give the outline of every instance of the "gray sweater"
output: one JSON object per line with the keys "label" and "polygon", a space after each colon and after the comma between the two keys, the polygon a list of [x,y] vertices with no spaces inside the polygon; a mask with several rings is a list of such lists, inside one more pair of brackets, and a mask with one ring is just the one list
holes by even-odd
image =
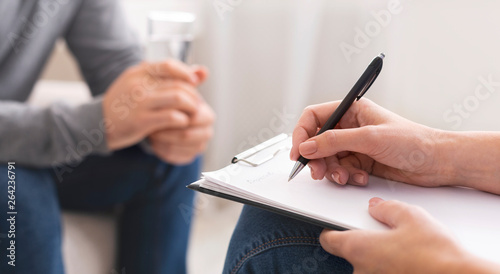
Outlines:
{"label": "gray sweater", "polygon": [[[1,0],[0,5],[0,164],[11,160],[22,165],[37,167],[48,167],[62,163],[76,163],[89,154],[108,154],[107,144],[102,135],[102,103],[98,96],[103,94],[111,83],[128,67],[139,62],[141,58],[140,48],[136,38],[128,28],[117,0]],[[55,43],[58,38],[63,38],[77,61],[80,69],[94,97],[93,101],[74,107],[61,104],[55,104],[46,108],[30,106],[25,103]]]}

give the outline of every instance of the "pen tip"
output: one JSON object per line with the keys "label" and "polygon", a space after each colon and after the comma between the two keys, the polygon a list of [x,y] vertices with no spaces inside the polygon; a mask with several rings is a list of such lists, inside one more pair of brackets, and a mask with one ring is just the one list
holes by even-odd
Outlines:
{"label": "pen tip", "polygon": [[299,161],[297,161],[289,176],[289,180],[288,181],[292,180],[292,179],[306,166],[303,164]]}
{"label": "pen tip", "polygon": [[382,59],[386,58],[385,57],[385,54],[383,53],[381,53],[377,56],[380,57]]}

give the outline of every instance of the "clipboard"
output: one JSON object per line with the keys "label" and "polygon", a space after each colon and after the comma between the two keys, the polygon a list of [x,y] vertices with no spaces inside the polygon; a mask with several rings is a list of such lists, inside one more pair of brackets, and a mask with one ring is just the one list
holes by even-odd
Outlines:
{"label": "clipboard", "polygon": [[255,207],[278,214],[298,220],[322,227],[327,228],[334,230],[343,231],[348,230],[347,228],[329,223],[288,211],[274,207],[261,203],[254,201],[231,195],[211,190],[200,186],[200,180],[187,186],[187,188],[206,194],[217,197],[248,205]]}
{"label": "clipboard", "polygon": [[407,203],[421,206],[450,230],[467,250],[485,259],[500,263],[500,219],[497,214],[500,210],[500,196],[471,189],[456,187],[425,188],[370,176],[368,185],[364,187],[337,185],[325,179],[318,181],[311,180],[308,170],[304,170],[293,181],[288,182],[288,174],[295,162],[288,160],[288,152],[291,147],[291,137],[285,134],[281,134],[231,158],[231,164],[217,171],[203,173],[202,179],[190,184],[188,188],[203,193],[260,208],[272,212],[326,228],[337,230],[359,229],[382,230],[388,228],[371,217],[368,212],[368,200],[373,197],[380,197],[386,200],[399,200]]}
{"label": "clipboard", "polygon": [[[187,186],[187,188],[206,194],[217,197],[252,206],[275,213],[282,215],[301,221],[322,227],[340,231],[348,230],[347,228],[329,223],[274,207],[258,202],[228,194],[215,191],[202,187],[201,184],[203,180],[200,180]],[[247,164],[253,167],[257,167],[273,159],[281,151],[288,148],[285,143],[289,136],[290,135],[282,133],[233,157],[231,161],[232,164],[241,163]],[[256,161],[249,159],[257,154],[266,152],[266,150],[269,150],[264,157]],[[277,145],[279,146],[273,150],[268,149],[275,147]]]}

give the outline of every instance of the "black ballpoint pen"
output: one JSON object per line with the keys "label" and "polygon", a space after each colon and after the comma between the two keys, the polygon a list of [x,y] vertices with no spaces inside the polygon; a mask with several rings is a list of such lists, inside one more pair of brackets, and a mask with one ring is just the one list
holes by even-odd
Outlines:
{"label": "black ballpoint pen", "polygon": [[[386,54],[382,53],[375,57],[347,95],[326,122],[317,134],[316,136],[321,134],[326,131],[334,128],[339,122],[343,116],[354,102],[356,100],[358,100],[363,96],[373,83],[381,71],[385,55]],[[306,166],[310,159],[307,159],[302,156],[300,156],[290,174],[288,181],[292,179]]]}

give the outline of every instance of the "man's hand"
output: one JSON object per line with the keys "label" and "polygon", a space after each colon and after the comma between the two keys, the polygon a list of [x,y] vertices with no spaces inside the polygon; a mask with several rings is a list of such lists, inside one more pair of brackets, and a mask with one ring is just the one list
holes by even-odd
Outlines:
{"label": "man's hand", "polygon": [[188,127],[179,129],[168,129],[162,130],[153,134],[149,137],[150,142],[155,153],[158,157],[167,162],[175,164],[186,164],[190,162],[198,155],[205,150],[208,142],[211,138],[213,134],[213,128],[212,126],[215,119],[215,114],[208,104],[207,105],[203,100],[199,105],[197,112],[192,115]]}
{"label": "man's hand", "polygon": [[327,252],[345,258],[353,265],[355,273],[494,273],[496,265],[480,259],[464,251],[450,235],[449,231],[435,220],[421,208],[396,201],[384,201],[379,198],[374,198],[370,200],[369,212],[374,218],[390,227],[389,231],[368,231],[364,230],[334,231],[325,229],[320,235],[320,243]]}
{"label": "man's hand", "polygon": [[208,142],[211,138],[213,134],[213,125],[215,118],[214,112],[198,93],[195,88],[206,80],[208,73],[207,69],[201,66],[194,66],[189,69],[196,77],[196,82],[187,83],[184,81],[183,85],[175,86],[161,91],[166,93],[173,92],[177,89],[181,89],[188,93],[197,95],[197,102],[196,111],[188,114],[189,120],[188,126],[181,128],[165,128],[153,133],[149,136],[149,140],[152,146],[154,152],[158,157],[167,162],[174,164],[186,164],[194,160],[194,158],[205,150]]}
{"label": "man's hand", "polygon": [[178,130],[188,128],[192,123],[192,119],[199,111],[201,98],[193,86],[198,84],[200,80],[197,71],[175,60],[171,60],[154,64],[143,63],[127,70],[110,86],[103,99],[103,112],[104,118],[108,124],[108,129],[106,133],[107,143],[110,150],[115,150],[134,145],[151,134],[163,130]]}

